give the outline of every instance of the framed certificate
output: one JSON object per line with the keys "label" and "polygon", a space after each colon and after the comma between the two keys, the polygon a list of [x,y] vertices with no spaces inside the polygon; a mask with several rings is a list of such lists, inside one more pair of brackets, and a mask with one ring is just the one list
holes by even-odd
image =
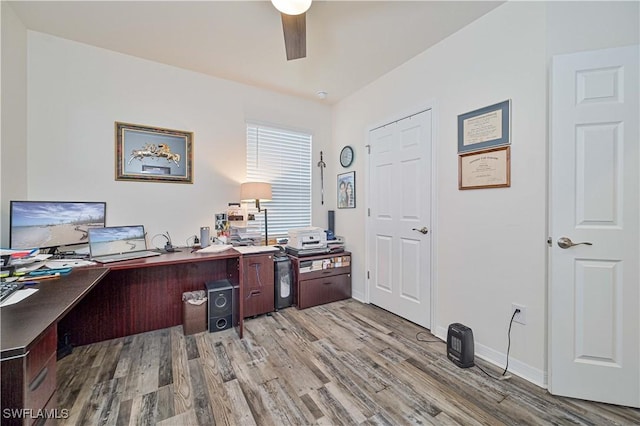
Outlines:
{"label": "framed certificate", "polygon": [[458,154],[462,153],[481,150],[497,146],[508,145],[510,142],[510,133],[511,101],[507,100],[496,104],[466,113],[458,116]]}
{"label": "framed certificate", "polygon": [[507,146],[459,155],[459,190],[489,188],[510,187],[510,146]]}

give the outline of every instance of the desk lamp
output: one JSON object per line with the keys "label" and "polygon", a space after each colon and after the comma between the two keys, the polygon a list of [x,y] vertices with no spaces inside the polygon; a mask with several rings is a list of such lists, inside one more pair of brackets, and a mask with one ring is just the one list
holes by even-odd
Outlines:
{"label": "desk lamp", "polygon": [[247,182],[241,184],[240,193],[241,201],[246,202],[254,201],[259,212],[264,210],[265,216],[265,245],[268,245],[267,209],[260,209],[260,201],[271,201],[272,197],[272,187],[270,183],[260,182]]}

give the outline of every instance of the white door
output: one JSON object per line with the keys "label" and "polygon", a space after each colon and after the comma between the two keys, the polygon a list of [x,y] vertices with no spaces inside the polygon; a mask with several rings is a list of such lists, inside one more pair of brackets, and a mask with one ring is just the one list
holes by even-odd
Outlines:
{"label": "white door", "polygon": [[635,407],[640,407],[640,298],[639,199],[640,135],[638,46],[558,56],[554,58],[552,69],[552,100],[550,168],[550,224],[552,243],[550,250],[550,293],[549,324],[550,340],[549,391],[554,394]]}
{"label": "white door", "polygon": [[431,310],[431,190],[431,111],[428,110],[370,131],[369,140],[370,147],[369,170],[369,198],[370,202],[368,236],[369,296],[370,302],[426,328],[430,328]]}

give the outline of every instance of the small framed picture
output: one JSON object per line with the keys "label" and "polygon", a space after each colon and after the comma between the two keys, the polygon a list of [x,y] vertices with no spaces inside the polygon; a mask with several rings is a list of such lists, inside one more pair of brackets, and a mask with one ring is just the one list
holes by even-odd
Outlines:
{"label": "small framed picture", "polygon": [[116,180],[187,183],[193,183],[193,168],[192,164],[193,148],[193,132],[150,127],[140,125],[115,122],[116,139]]}
{"label": "small framed picture", "polygon": [[338,203],[337,201],[338,208],[356,208],[356,202],[355,171],[347,172],[348,173],[339,174],[337,178],[337,195]]}

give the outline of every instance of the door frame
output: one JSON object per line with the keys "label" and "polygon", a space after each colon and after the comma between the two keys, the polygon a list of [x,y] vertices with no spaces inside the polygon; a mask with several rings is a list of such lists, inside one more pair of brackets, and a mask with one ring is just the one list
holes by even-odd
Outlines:
{"label": "door frame", "polygon": [[431,332],[435,334],[436,322],[437,292],[437,249],[437,238],[438,234],[437,219],[437,196],[438,192],[437,177],[437,137],[439,133],[438,128],[438,111],[436,99],[430,99],[425,102],[408,109],[391,114],[386,118],[366,127],[365,134],[365,142],[364,146],[367,150],[364,173],[365,192],[367,196],[364,212],[365,226],[365,303],[370,303],[371,284],[369,274],[371,269],[370,260],[370,250],[371,226],[369,214],[372,189],[370,167],[370,148],[369,139],[371,131],[428,110],[431,111],[431,185],[430,203],[431,225],[429,231],[431,235],[430,258],[431,265],[430,284],[430,316]]}

